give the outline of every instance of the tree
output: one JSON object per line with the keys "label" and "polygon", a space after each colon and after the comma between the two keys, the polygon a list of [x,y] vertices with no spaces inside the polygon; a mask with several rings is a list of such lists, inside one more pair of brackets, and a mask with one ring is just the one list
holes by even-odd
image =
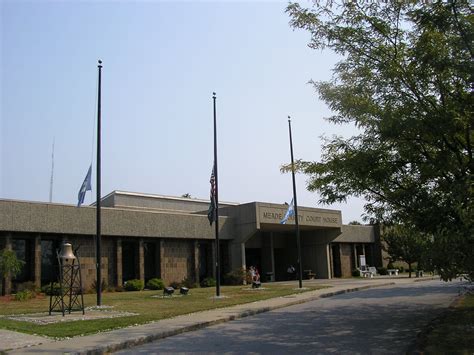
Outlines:
{"label": "tree", "polygon": [[2,295],[5,295],[5,281],[7,277],[14,277],[21,272],[22,267],[26,263],[23,261],[18,259],[14,251],[3,249],[0,253],[0,274],[3,280]]}
{"label": "tree", "polygon": [[[324,138],[321,162],[297,161],[297,170],[309,175],[308,190],[319,191],[323,204],[345,201],[350,196],[364,197],[368,201],[365,206],[366,216],[382,223],[411,225],[421,233],[433,235],[432,262],[445,279],[458,273],[467,273],[474,279],[474,210],[473,109],[474,63],[473,59],[474,19],[469,1],[453,1],[445,2],[352,2],[346,1],[341,4],[316,2],[310,10],[292,2],[287,8],[292,27],[306,30],[311,33],[310,47],[316,49],[328,48],[341,55],[342,59],[334,68],[334,79],[329,82],[311,82],[323,100],[329,105],[334,114],[326,119],[335,124],[352,124],[358,128],[358,134],[349,138],[338,137]],[[289,166],[284,166],[282,170],[290,170]]]}
{"label": "tree", "polygon": [[429,237],[419,233],[416,229],[405,226],[398,225],[391,227],[385,228],[382,238],[385,244],[384,248],[390,256],[392,261],[396,261],[399,260],[407,263],[409,268],[409,276],[411,279],[412,266],[414,263],[418,263],[418,270],[422,267],[421,262],[429,242]]}
{"label": "tree", "polygon": [[359,221],[355,220],[352,221],[347,224],[350,225],[361,225],[361,223]]}

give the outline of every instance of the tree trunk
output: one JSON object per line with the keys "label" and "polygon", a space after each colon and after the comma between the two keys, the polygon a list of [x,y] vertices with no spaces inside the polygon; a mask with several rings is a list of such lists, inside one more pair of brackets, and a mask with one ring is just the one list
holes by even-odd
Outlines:
{"label": "tree trunk", "polygon": [[409,269],[409,278],[411,278],[412,268],[411,267],[411,263],[408,263]]}

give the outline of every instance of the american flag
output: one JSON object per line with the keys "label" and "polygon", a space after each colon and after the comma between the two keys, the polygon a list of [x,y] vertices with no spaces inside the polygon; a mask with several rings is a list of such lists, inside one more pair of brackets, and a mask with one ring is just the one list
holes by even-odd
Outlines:
{"label": "american flag", "polygon": [[217,208],[216,199],[216,192],[217,185],[216,187],[215,168],[215,163],[214,165],[211,173],[210,182],[211,186],[210,191],[210,206],[208,212],[208,218],[211,226],[214,221],[216,221],[216,206]]}

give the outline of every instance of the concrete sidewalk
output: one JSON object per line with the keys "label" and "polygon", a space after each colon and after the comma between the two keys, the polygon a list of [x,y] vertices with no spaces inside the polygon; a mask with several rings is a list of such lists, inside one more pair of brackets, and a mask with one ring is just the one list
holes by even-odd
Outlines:
{"label": "concrete sidewalk", "polygon": [[[434,279],[427,277],[420,279],[396,278],[392,277],[357,280],[351,279],[317,280],[305,281],[304,284],[318,284],[332,287],[313,291],[223,308],[188,314],[143,325],[125,328],[102,333],[58,341],[51,339],[8,331],[0,329],[0,350],[13,354],[45,353],[50,354],[101,354],[116,351],[189,331],[195,330],[212,325],[280,308],[338,294],[357,291],[370,288],[409,283],[417,281]],[[289,284],[297,288],[297,281]]]}

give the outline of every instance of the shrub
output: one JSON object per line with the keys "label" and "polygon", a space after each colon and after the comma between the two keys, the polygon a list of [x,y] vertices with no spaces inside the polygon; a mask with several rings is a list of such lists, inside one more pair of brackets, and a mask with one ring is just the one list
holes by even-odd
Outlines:
{"label": "shrub", "polygon": [[164,282],[162,279],[158,278],[155,278],[151,279],[147,282],[146,287],[151,290],[162,290],[164,287]]}
{"label": "shrub", "polygon": [[[97,285],[96,280],[93,280],[91,284],[89,292],[91,293],[95,293],[97,290]],[[108,287],[104,279],[103,278],[101,285],[101,289],[102,291],[107,290]]]}
{"label": "shrub", "polygon": [[201,281],[201,287],[212,287],[216,286],[216,280],[212,277],[207,277]]}
{"label": "shrub", "polygon": [[26,281],[28,282],[24,282],[17,285],[16,290],[17,292],[21,292],[26,290],[30,291],[35,292],[35,293],[40,291],[36,286],[34,282],[30,281]]}
{"label": "shrub", "polygon": [[387,269],[395,269],[395,268],[392,262],[389,262],[387,266]]}
{"label": "shrub", "polygon": [[197,287],[197,283],[191,278],[184,278],[182,282],[181,281],[181,286],[183,286],[190,289],[192,288],[196,288]]}
{"label": "shrub", "polygon": [[400,273],[403,273],[404,272],[404,268],[405,267],[401,266],[398,268]]}
{"label": "shrub", "polygon": [[17,301],[25,301],[36,297],[36,292],[34,291],[28,290],[26,289],[16,293],[14,299]]}
{"label": "shrub", "polygon": [[247,273],[245,269],[239,268],[238,268],[224,275],[223,282],[224,284],[229,285],[240,285],[244,284],[244,281],[251,283],[251,278],[250,281],[247,277]]}
{"label": "shrub", "polygon": [[381,275],[386,275],[388,274],[387,269],[388,268],[382,267],[378,267],[377,270],[378,274]]}
{"label": "shrub", "polygon": [[[60,295],[61,291],[61,288],[59,283],[55,282],[54,283],[50,283],[45,285],[41,287],[41,292],[49,296],[54,295]],[[52,288],[51,290],[51,286],[52,284]]]}
{"label": "shrub", "polygon": [[128,291],[138,291],[143,290],[144,286],[143,280],[133,279],[125,282],[124,287],[125,290]]}
{"label": "shrub", "polygon": [[180,288],[181,287],[181,283],[176,281],[174,281],[170,283],[169,286],[175,289],[175,290]]}
{"label": "shrub", "polygon": [[352,272],[352,276],[355,277],[360,277],[360,270],[356,269],[353,269]]}

